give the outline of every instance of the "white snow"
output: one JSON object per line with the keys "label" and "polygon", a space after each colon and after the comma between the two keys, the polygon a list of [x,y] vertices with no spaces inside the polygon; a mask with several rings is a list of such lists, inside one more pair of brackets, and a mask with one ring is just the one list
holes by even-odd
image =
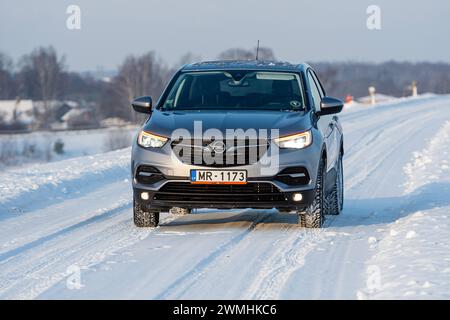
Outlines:
{"label": "white snow", "polygon": [[160,228],[136,229],[131,220],[130,149],[5,170],[0,173],[0,299],[123,298],[161,299],[171,298],[210,299],[214,298],[287,299],[312,298],[376,299],[399,298],[403,299],[450,298],[450,156],[450,96],[425,95],[370,107],[355,105],[341,115],[345,132],[345,208],[341,216],[328,217],[322,230],[308,230],[298,227],[296,215],[280,214],[273,210],[200,210],[188,216],[173,216],[163,212]]}
{"label": "white snow", "polygon": [[[449,270],[450,261],[450,170],[443,165],[449,160],[450,144],[450,121],[446,121],[431,139],[427,139],[429,144],[421,151],[413,152],[412,160],[403,167],[407,176],[404,184],[406,199],[404,208],[410,213],[398,219],[395,224],[379,244],[379,249],[367,263],[378,265],[381,271],[380,276],[380,287],[372,289],[367,298],[424,299],[450,299],[450,278],[447,274]],[[395,264],[393,268],[388,267]]]}
{"label": "white snow", "polygon": [[98,183],[101,187],[109,181],[116,181],[118,177],[128,180],[130,155],[129,157],[130,149],[127,149],[99,155],[75,158],[59,162],[33,165],[6,170],[0,174],[0,208],[4,207],[0,216],[0,220],[5,216],[5,212],[10,209],[9,204],[14,204],[15,207],[25,207],[27,203],[36,202],[41,202],[47,199],[53,199],[72,192],[77,193],[83,192],[87,188],[94,188]]}
{"label": "white snow", "polygon": [[[132,139],[137,130],[137,126],[125,126],[123,127],[84,130],[54,131],[41,131],[29,133],[17,134],[0,134],[0,167],[11,166],[16,166],[29,163],[56,161],[81,156],[98,154],[126,147],[131,145]],[[55,143],[62,143],[62,152],[58,154],[55,150]]]}

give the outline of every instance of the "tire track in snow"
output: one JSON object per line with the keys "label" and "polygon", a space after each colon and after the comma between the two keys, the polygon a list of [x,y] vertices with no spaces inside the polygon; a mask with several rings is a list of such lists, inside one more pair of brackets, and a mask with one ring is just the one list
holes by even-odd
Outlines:
{"label": "tire track in snow", "polygon": [[[62,233],[35,244],[33,248],[17,254],[0,263],[0,298],[5,297],[9,299],[33,299],[46,290],[69,275],[67,268],[72,265],[76,265],[83,269],[92,268],[119,250],[129,247],[142,240],[158,228],[144,229],[135,228],[131,219],[131,208],[130,203],[120,208],[116,208],[105,212],[96,219],[89,218],[87,222],[78,224]],[[165,223],[171,221],[178,217],[168,216],[160,222]]]}
{"label": "tire track in snow", "polygon": [[[342,120],[344,128],[344,137],[357,136],[362,138],[349,146],[346,144],[345,148],[347,154],[353,153],[354,150],[360,150],[366,147],[368,141],[373,137],[377,135],[378,129],[382,127],[386,128],[390,128],[399,124],[399,122],[406,121],[402,116],[405,114],[405,107],[403,104],[399,105],[395,105],[395,108],[381,106],[376,108],[377,113],[370,112],[368,113],[364,111],[342,115]],[[439,96],[439,99],[432,99],[435,100],[431,104],[422,100],[415,101],[415,104],[407,108],[409,117],[417,115],[423,116],[424,112],[424,103],[431,112],[433,108],[441,106],[443,102],[442,100],[447,101],[448,97],[443,98]],[[385,119],[388,114],[389,119]]]}
{"label": "tire track in snow", "polygon": [[[364,164],[364,168],[357,170],[353,170],[350,172],[355,172],[346,183],[346,191],[350,190],[354,187],[358,185],[379,169],[387,158],[398,149],[399,146],[404,143],[413,132],[420,130],[420,126],[410,125],[416,123],[420,120],[422,123],[437,117],[436,112],[429,111],[426,115],[420,115],[401,122],[394,126],[387,128],[379,128],[381,132],[374,140],[372,136],[367,136],[363,138],[365,147],[359,148],[345,157],[344,167],[357,167],[358,164]],[[389,148],[386,147],[386,143],[382,142],[384,136],[395,137],[395,140],[391,142]],[[368,159],[368,150],[370,147],[370,159]],[[367,138],[371,142],[367,144]]]}
{"label": "tire track in snow", "polygon": [[378,104],[374,106],[365,106],[361,109],[355,110],[351,108],[346,112],[345,110],[341,117],[344,118],[348,122],[353,120],[357,120],[362,117],[369,116],[375,116],[379,117],[384,112],[391,114],[402,109],[407,108],[423,107],[423,105],[429,105],[442,102],[447,100],[450,96],[450,95],[438,95],[432,94],[427,97],[422,96],[418,98],[406,98],[399,101],[395,101]]}
{"label": "tire track in snow", "polygon": [[[283,240],[278,246],[279,249],[272,253],[268,261],[259,272],[253,283],[249,288],[244,295],[244,299],[277,299],[289,278],[293,272],[304,265],[306,256],[320,243],[325,240],[326,228],[332,225],[334,220],[338,217],[332,216],[328,216],[323,229],[313,230],[307,230],[301,235],[297,234],[298,230],[294,230],[294,233],[289,237]],[[367,136],[358,143],[367,146],[379,139],[384,130],[372,132],[374,133]],[[360,114],[359,116],[367,117],[367,114]],[[398,121],[393,120],[392,123],[398,123]],[[404,125],[405,120],[399,125]]]}
{"label": "tire track in snow", "polygon": [[[154,299],[169,299],[167,298],[177,299],[187,292],[191,286],[201,279],[205,271],[213,264],[219,260],[222,255],[226,253],[245,239],[255,230],[259,223],[262,223],[270,218],[271,214],[263,214],[265,215],[256,216],[256,219],[243,231],[233,236],[232,238],[218,246],[215,250],[211,252],[192,268],[170,284],[167,288],[157,295]],[[250,210],[244,210],[236,215],[241,215]]]}
{"label": "tire track in snow", "polygon": [[327,227],[331,224],[335,217],[328,217],[325,221],[324,228],[318,229],[304,230],[299,236],[299,229],[294,227],[290,228],[291,235],[280,242],[276,251],[272,253],[267,263],[265,263],[258,273],[253,282],[243,296],[246,299],[260,299],[264,300],[273,299],[279,299],[280,294],[286,283],[293,272],[304,265],[306,257],[310,251],[314,249],[316,245],[324,241]]}
{"label": "tire track in snow", "polygon": [[[300,235],[296,232],[279,244],[278,248],[271,256],[268,261],[259,272],[253,283],[244,295],[244,298],[253,299],[277,299],[291,275],[296,270],[304,265],[306,256],[319,244],[327,238],[322,237],[326,234],[326,228],[332,225],[334,220],[338,218],[334,216],[328,216],[323,229],[313,230],[305,230],[305,233]],[[381,130],[368,137],[369,143],[365,141],[361,143],[367,146],[379,139],[384,129]],[[407,120],[398,125],[401,126],[406,125]]]}
{"label": "tire track in snow", "polygon": [[113,216],[128,208],[131,208],[131,203],[132,202],[128,201],[124,204],[102,213],[91,217],[75,224],[71,225],[53,233],[49,234],[11,250],[0,254],[0,266],[5,263],[7,263],[9,259],[27,251],[34,249],[39,246],[43,245],[48,242],[66,234],[77,230],[92,224],[102,222],[100,221]]}

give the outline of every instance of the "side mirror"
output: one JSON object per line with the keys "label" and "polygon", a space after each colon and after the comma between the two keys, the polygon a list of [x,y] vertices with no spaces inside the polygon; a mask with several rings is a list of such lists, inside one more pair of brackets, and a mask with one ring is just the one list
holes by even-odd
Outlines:
{"label": "side mirror", "polygon": [[321,108],[320,115],[325,115],[334,114],[338,113],[342,111],[344,105],[342,101],[338,99],[330,97],[324,97],[321,101]]}
{"label": "side mirror", "polygon": [[136,98],[131,102],[132,108],[137,112],[149,114],[152,112],[152,100],[150,96],[144,96]]}

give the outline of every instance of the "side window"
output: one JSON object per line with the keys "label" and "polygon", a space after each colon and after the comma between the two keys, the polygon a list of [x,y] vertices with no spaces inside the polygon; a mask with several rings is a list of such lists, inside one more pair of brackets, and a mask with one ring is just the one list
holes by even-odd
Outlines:
{"label": "side window", "polygon": [[311,93],[314,103],[314,107],[316,111],[320,111],[321,94],[316,84],[310,71],[308,73],[308,81],[311,89]]}
{"label": "side window", "polygon": [[323,87],[316,74],[314,71],[310,70],[310,71],[315,82],[321,95],[321,97],[324,97],[326,95],[324,91]]}

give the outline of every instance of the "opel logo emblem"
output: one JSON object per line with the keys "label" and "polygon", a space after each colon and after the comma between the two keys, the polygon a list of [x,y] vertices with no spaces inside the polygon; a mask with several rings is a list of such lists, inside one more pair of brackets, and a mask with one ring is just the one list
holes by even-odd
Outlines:
{"label": "opel logo emblem", "polygon": [[300,102],[296,100],[292,100],[291,102],[290,100],[290,105],[295,108],[296,108],[300,107],[301,103]]}
{"label": "opel logo emblem", "polygon": [[209,151],[213,151],[213,152],[221,154],[221,153],[225,152],[226,148],[224,142],[220,141],[214,141],[205,148],[209,150]]}

